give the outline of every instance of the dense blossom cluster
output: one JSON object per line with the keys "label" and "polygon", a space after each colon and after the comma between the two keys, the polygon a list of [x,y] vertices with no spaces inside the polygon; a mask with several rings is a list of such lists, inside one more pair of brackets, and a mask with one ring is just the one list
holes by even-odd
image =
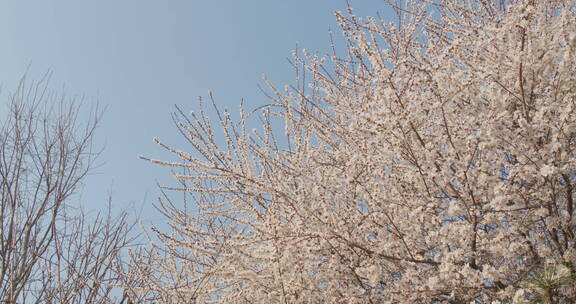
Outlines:
{"label": "dense blossom cluster", "polygon": [[[184,152],[159,143],[179,158],[178,162],[151,161],[174,168],[181,186],[170,189],[186,191],[189,208],[165,198],[161,208],[173,226],[170,232],[156,231],[160,241],[131,255],[133,263],[124,274],[132,281],[129,290],[135,299],[182,303],[526,303],[535,300],[563,303],[576,303],[576,236],[575,191],[576,183],[576,1],[463,1],[406,2],[402,7],[391,6],[398,13],[398,21],[390,24],[379,19],[356,17],[351,9],[346,13],[336,13],[349,46],[345,57],[296,55],[296,66],[304,66],[308,79],[283,91],[271,86],[274,103],[249,115],[243,111],[240,123],[234,123],[227,112],[219,112],[219,125],[213,126],[203,113],[176,113],[176,123],[194,151]],[[259,115],[263,128],[247,131],[250,115]],[[275,118],[284,121],[285,136],[277,136]],[[223,127],[225,140],[218,140],[217,130]]]}

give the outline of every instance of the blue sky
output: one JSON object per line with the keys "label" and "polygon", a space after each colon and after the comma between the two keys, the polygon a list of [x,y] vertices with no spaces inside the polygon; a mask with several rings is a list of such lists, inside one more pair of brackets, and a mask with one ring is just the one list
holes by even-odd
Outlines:
{"label": "blue sky", "polygon": [[[97,100],[108,107],[97,135],[98,144],[106,147],[100,159],[100,165],[88,179],[82,191],[82,202],[91,209],[105,206],[106,192],[111,188],[115,206],[129,208],[132,204],[143,207],[142,219],[146,221],[164,221],[150,206],[159,194],[155,182],[170,183],[169,171],[138,159],[139,154],[161,159],[169,156],[152,142],[152,137],[158,137],[168,144],[184,144],[169,118],[175,103],[187,110],[193,109],[198,96],[206,96],[209,90],[213,91],[219,105],[235,111],[242,97],[249,109],[268,102],[258,89],[264,74],[279,87],[293,80],[293,72],[286,60],[295,45],[323,54],[329,51],[328,28],[333,29],[337,37],[340,32],[333,15],[333,10],[345,10],[345,0],[297,0],[285,1],[263,0],[228,1],[208,0],[169,0],[165,1],[131,0],[80,1],[76,0],[5,0],[0,5],[0,80],[3,102],[30,64],[29,78],[38,78],[49,69],[53,72],[51,88],[65,91],[68,95],[84,95],[87,104]],[[356,0],[351,2],[358,15],[372,15],[385,9],[383,0]]]}

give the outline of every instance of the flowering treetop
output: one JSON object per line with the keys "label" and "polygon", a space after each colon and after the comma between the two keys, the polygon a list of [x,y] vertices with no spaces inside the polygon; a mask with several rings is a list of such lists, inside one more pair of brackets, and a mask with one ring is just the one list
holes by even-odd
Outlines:
{"label": "flowering treetop", "polygon": [[[175,116],[178,127],[191,146],[191,152],[179,151],[157,142],[180,158],[179,162],[150,161],[175,168],[181,186],[170,188],[187,192],[195,207],[192,215],[166,197],[161,207],[174,228],[168,233],[157,231],[162,242],[133,256],[134,264],[125,275],[132,280],[132,294],[141,299],[162,299],[167,302],[268,303],[523,303],[538,299],[555,303],[576,302],[576,289],[567,283],[576,275],[576,215],[574,209],[576,118],[576,16],[575,1],[531,1],[406,1],[402,6],[391,5],[399,17],[396,22],[354,16],[353,10],[336,14],[348,43],[347,56],[296,55],[296,64],[304,65],[309,80],[283,90],[270,85],[274,103],[249,115],[243,111],[240,123],[233,123],[228,112],[217,112],[226,139],[222,145],[215,138],[215,129],[203,113],[186,115],[180,111]],[[261,130],[249,132],[246,126],[249,116],[257,114],[263,124]],[[273,132],[273,119],[284,120],[285,136]]]}

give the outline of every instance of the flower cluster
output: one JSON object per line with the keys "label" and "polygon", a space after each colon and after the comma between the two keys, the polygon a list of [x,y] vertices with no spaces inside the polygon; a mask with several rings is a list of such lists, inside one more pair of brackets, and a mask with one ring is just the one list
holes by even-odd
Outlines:
{"label": "flower cluster", "polygon": [[[349,45],[345,56],[295,55],[295,66],[306,67],[298,84],[282,90],[270,85],[272,104],[249,115],[241,110],[241,121],[235,124],[227,112],[217,112],[224,137],[220,141],[205,114],[176,113],[176,122],[194,152],[186,153],[159,143],[179,158],[178,162],[150,161],[175,168],[181,186],[169,189],[183,190],[194,207],[188,211],[164,198],[162,207],[174,230],[157,234],[161,241],[134,259],[133,276],[140,284],[132,289],[135,297],[173,302],[262,303],[520,303],[538,298],[539,292],[529,282],[544,264],[561,264],[563,273],[575,277],[575,260],[568,257],[576,245],[575,185],[576,181],[576,1],[452,1],[407,1],[403,7],[392,6],[399,18],[393,23],[374,18],[358,18],[353,11],[335,13]],[[576,303],[576,289],[563,286],[546,290],[557,303]],[[248,132],[250,115],[258,115],[263,128]],[[277,119],[284,122],[285,134],[275,133]]]}

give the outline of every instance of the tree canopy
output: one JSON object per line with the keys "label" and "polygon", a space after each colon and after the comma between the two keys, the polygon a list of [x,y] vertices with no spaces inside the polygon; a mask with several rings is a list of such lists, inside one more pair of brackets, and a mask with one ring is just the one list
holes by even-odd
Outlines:
{"label": "tree canopy", "polygon": [[[576,122],[576,1],[404,1],[388,4],[398,14],[395,21],[356,16],[353,10],[335,13],[347,42],[345,55],[295,54],[293,64],[300,70],[298,84],[281,89],[270,84],[269,96],[273,102],[250,113],[242,109],[240,121],[233,121],[228,111],[215,110],[220,120],[211,123],[203,111],[189,114],[177,109],[175,121],[190,151],[176,149],[157,141],[179,161],[147,160],[172,168],[180,186],[165,188],[186,193],[186,201],[176,201],[167,193],[159,207],[171,224],[171,231],[155,231],[159,241],[130,254],[132,262],[123,275],[130,281],[129,292],[134,299],[177,303],[527,303],[531,302],[576,303],[576,217],[574,213]],[[249,119],[258,118],[262,127],[249,131]],[[284,133],[276,131],[276,119],[284,123]],[[217,140],[221,128],[225,140]]]}

